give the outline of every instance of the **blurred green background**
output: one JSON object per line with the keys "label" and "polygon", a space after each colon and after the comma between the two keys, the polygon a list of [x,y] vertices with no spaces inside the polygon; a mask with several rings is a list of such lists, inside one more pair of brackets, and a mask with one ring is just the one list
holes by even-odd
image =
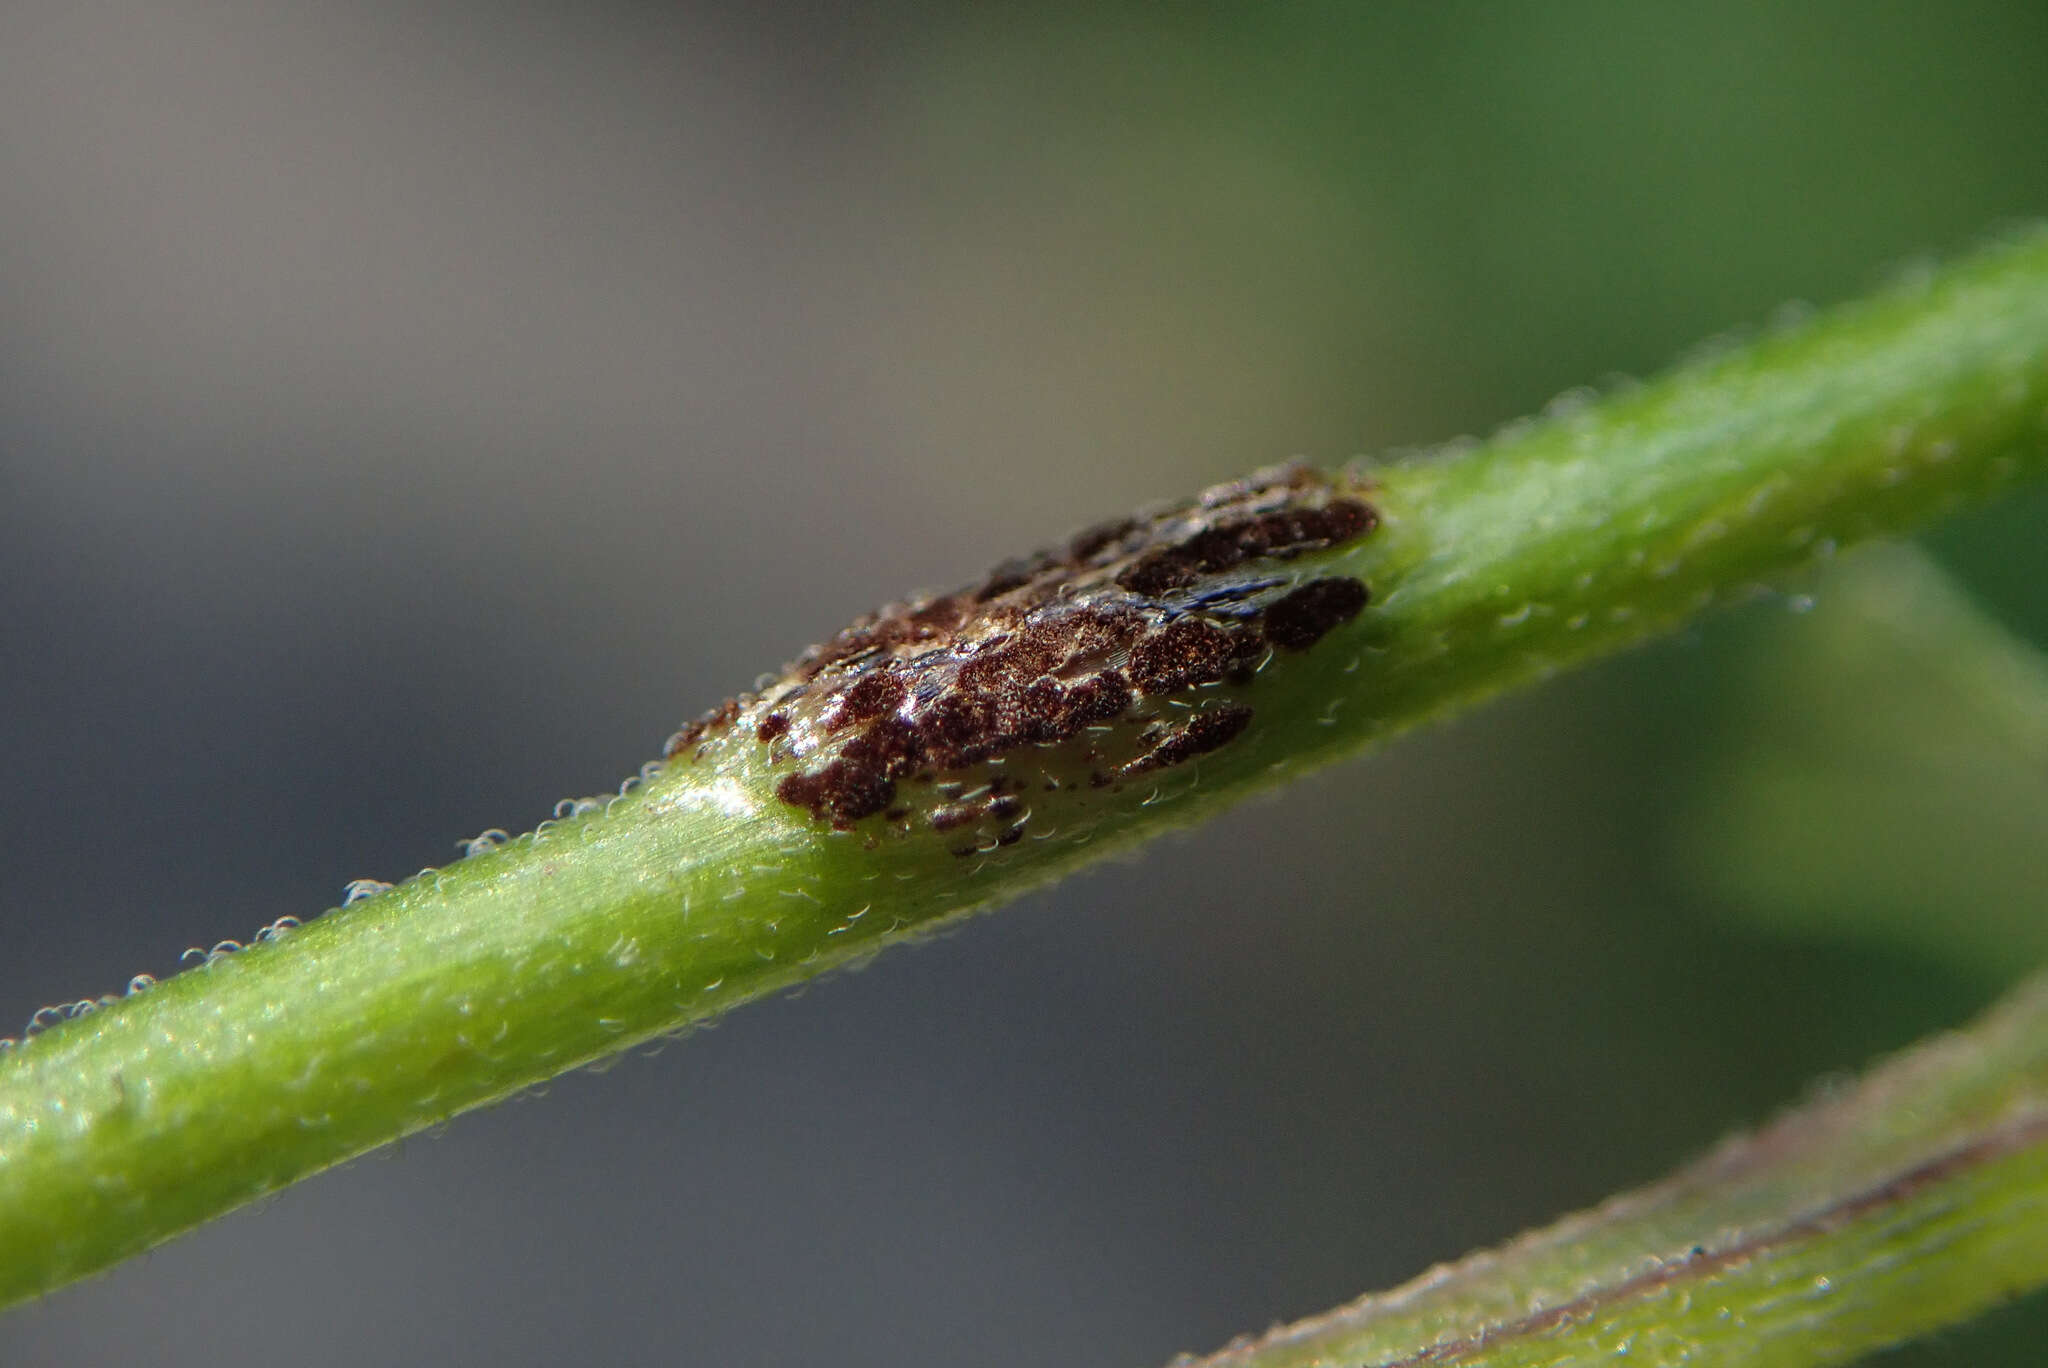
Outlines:
{"label": "blurred green background", "polygon": [[[1488,430],[1571,387],[1641,373],[1798,300],[1824,305],[2048,207],[2048,10],[2037,4],[706,7],[610,4],[22,3],[0,12],[0,728],[11,853],[0,909],[0,1008],[15,1015],[175,969],[179,951],[332,905],[352,877],[401,878],[486,826],[522,827],[636,769],[675,725],[877,601],[955,580],[1097,517],[1296,455],[1320,463]],[[1971,1014],[2040,959],[2038,758],[1943,690],[1940,652],[1892,651],[1881,607],[1822,578],[1650,649],[1497,705],[813,992],[313,1182],[0,1322],[6,1363],[920,1363],[1144,1365],[1343,1300],[1653,1177],[1806,1089]],[[1929,545],[2003,628],[2048,642],[2048,500],[2035,493],[1943,529]],[[1887,1360],[1896,1364],[2035,1363],[2048,1323],[2039,1297]]]}

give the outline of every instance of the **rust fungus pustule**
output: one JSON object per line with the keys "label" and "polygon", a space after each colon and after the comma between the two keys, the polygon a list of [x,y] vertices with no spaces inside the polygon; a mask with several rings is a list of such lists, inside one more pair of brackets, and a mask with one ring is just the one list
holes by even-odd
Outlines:
{"label": "rust fungus pustule", "polygon": [[1207,491],[1189,502],[1087,529],[1061,548],[1003,562],[978,585],[870,614],[807,653],[761,694],[715,708],[670,741],[670,757],[695,756],[724,735],[763,746],[780,768],[776,797],[842,830],[879,815],[884,830],[946,832],[960,855],[991,851],[1034,832],[1033,793],[1045,808],[1138,781],[1234,743],[1254,725],[1257,673],[1277,652],[1303,652],[1365,609],[1370,591],[1357,577],[1306,573],[1289,562],[1369,535],[1379,517],[1355,489],[1298,465],[1275,468]]}

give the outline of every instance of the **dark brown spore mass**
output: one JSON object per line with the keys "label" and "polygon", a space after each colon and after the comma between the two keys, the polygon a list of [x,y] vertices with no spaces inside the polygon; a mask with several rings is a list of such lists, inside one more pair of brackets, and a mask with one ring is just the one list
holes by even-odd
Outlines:
{"label": "dark brown spore mass", "polygon": [[815,771],[789,774],[780,781],[775,792],[783,802],[810,810],[816,815],[831,815],[836,826],[850,826],[852,822],[886,809],[894,793],[894,782],[872,767],[843,758],[834,760]]}
{"label": "dark brown spore mass", "polygon": [[1345,542],[1371,529],[1377,522],[1372,510],[1360,500],[1339,497],[1320,507],[1290,508],[1218,523],[1181,543],[1151,550],[1118,574],[1116,583],[1139,594],[1156,595],[1195,583],[1198,579],[1261,557],[1284,557]]}
{"label": "dark brown spore mass", "polygon": [[1306,650],[1330,630],[1356,617],[1366,604],[1369,592],[1360,580],[1343,577],[1330,577],[1310,581],[1281,598],[1267,610],[1264,627],[1265,638],[1276,645],[1291,650]]}
{"label": "dark brown spore mass", "polygon": [[1158,738],[1151,750],[1124,767],[1124,775],[1131,776],[1178,764],[1197,755],[1215,750],[1235,739],[1251,722],[1254,710],[1242,704],[1225,704],[1197,714],[1185,724],[1167,731]]}
{"label": "dark brown spore mass", "polygon": [[[1301,652],[1364,609],[1370,595],[1361,580],[1336,576],[1306,579],[1285,562],[1362,537],[1378,524],[1376,512],[1355,494],[1305,467],[1293,465],[1213,488],[1189,503],[1091,528],[1060,549],[1004,562],[977,586],[863,617],[792,664],[782,681],[745,705],[756,710],[753,736],[793,769],[776,784],[777,798],[843,830],[878,813],[903,830],[980,826],[980,839],[957,852],[971,855],[1022,839],[1032,819],[1018,788],[1082,791],[1183,763],[1236,741],[1252,722],[1253,709],[1237,697],[1276,648]],[[706,715],[671,741],[670,756],[694,753],[741,714],[735,702]],[[1026,749],[1060,747],[1037,764],[1055,768],[1010,774]],[[914,801],[898,794],[906,783],[925,792]]]}
{"label": "dark brown spore mass", "polygon": [[1257,633],[1240,626],[1228,630],[1192,616],[1184,616],[1138,642],[1131,650],[1130,676],[1141,692],[1152,697],[1222,680],[1240,666],[1250,664],[1262,654]]}

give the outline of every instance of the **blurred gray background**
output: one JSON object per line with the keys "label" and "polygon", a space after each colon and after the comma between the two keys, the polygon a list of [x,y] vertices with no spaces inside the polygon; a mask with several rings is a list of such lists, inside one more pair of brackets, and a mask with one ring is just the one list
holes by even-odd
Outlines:
{"label": "blurred gray background", "polygon": [[[0,1034],[40,1007],[175,970],[180,951],[333,905],[350,878],[395,879],[631,773],[676,725],[862,610],[914,586],[944,586],[1094,518],[1295,455],[1321,463],[1487,429],[1578,383],[1653,370],[1705,335],[1864,289],[1904,261],[2048,209],[2048,11],[2037,4],[1073,7],[292,4],[13,0],[0,8],[0,812]],[[1797,623],[1779,600],[1421,736],[875,966],[326,1175],[0,1321],[6,1364],[1152,1364],[1400,1279],[1658,1173],[1832,1074],[1972,1013],[2011,975],[1877,939],[1782,932],[1682,875],[1671,836],[1762,704],[1734,702],[1749,659]],[[1936,545],[2007,622],[2042,635],[2040,497],[1945,530]],[[2031,1363],[2048,1318],[2037,1299],[1896,1360]]]}

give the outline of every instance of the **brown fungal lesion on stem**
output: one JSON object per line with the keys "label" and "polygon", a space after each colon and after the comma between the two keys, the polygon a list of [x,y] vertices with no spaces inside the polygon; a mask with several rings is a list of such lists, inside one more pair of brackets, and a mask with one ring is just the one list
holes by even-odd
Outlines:
{"label": "brown fungal lesion on stem", "polygon": [[1357,577],[1307,573],[1289,563],[1369,535],[1380,519],[1359,486],[1292,464],[1211,488],[1187,502],[1084,530],[1062,547],[1002,563],[977,585],[867,615],[802,656],[762,693],[722,704],[670,740],[670,759],[697,757],[721,737],[765,747],[780,768],[776,798],[840,830],[874,819],[899,832],[979,833],[962,855],[1015,842],[1031,829],[1033,796],[1108,787],[1178,765],[1236,742],[1255,722],[1255,675],[1278,652],[1303,652],[1363,610],[1371,594]]}

